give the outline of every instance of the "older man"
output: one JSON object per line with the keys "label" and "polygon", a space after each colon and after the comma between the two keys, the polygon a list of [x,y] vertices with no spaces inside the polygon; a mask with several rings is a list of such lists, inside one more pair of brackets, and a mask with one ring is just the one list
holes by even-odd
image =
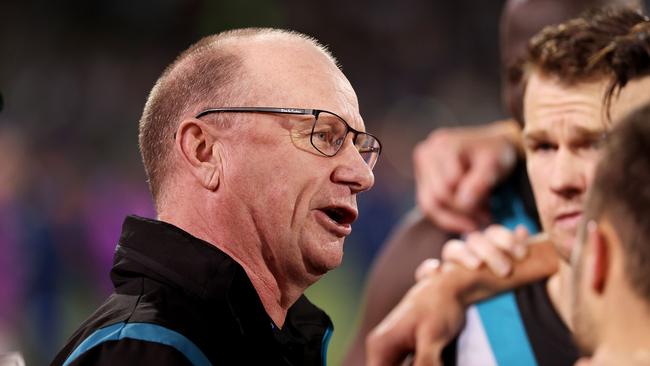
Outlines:
{"label": "older man", "polygon": [[587,203],[580,238],[573,252],[573,292],[572,321],[576,338],[585,353],[593,355],[591,365],[650,365],[650,338],[647,333],[650,326],[650,268],[647,264],[650,260],[650,221],[648,217],[650,205],[650,105],[646,105],[618,127],[607,140],[606,156],[599,165]]}
{"label": "older man", "polygon": [[[409,293],[402,302],[374,332],[368,342],[371,365],[389,364],[406,351],[415,349],[419,364],[438,364],[441,349],[460,331],[464,318],[467,322],[454,346],[444,357],[445,364],[474,365],[573,365],[578,355],[571,341],[570,324],[569,284],[572,274],[568,261],[570,251],[582,213],[582,204],[593,179],[594,169],[599,159],[602,138],[611,125],[648,100],[650,87],[650,62],[648,56],[648,19],[635,11],[623,9],[610,9],[589,14],[554,27],[547,28],[532,40],[524,71],[527,80],[524,101],[524,145],[527,161],[527,167],[543,229],[550,234],[563,261],[558,272],[549,278],[517,289],[471,308],[465,317],[458,309],[457,299],[449,297],[449,284],[433,275]],[[454,258],[469,267],[476,268],[482,259],[500,275],[505,276],[511,271],[509,257],[497,250],[501,247],[517,258],[522,252],[521,240],[527,235],[521,230],[517,233],[495,226],[482,233],[469,234],[465,243],[454,241],[448,243],[447,258]]]}
{"label": "older man", "polygon": [[159,220],[129,217],[125,221],[111,274],[116,292],[82,325],[55,359],[55,365],[110,364],[152,364],[237,365],[254,364],[295,365],[323,363],[332,326],[328,316],[302,296],[305,289],[341,262],[344,240],[357,216],[356,195],[372,187],[374,180],[372,169],[380,153],[380,141],[365,132],[355,92],[328,51],[311,38],[296,33],[270,29],[242,29],[204,38],[179,56],[160,77],[148,98],[140,124],[140,148]]}

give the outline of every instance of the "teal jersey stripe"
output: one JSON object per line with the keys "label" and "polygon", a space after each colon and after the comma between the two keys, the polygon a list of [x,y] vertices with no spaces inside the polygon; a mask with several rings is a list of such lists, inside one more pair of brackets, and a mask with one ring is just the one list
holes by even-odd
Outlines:
{"label": "teal jersey stripe", "polygon": [[507,292],[483,302],[477,305],[477,309],[492,351],[496,361],[499,366],[538,366],[519,312],[513,292]]}
{"label": "teal jersey stripe", "polygon": [[208,359],[196,345],[183,335],[175,331],[159,325],[147,323],[127,323],[121,322],[97,330],[84,340],[70,355],[66,360],[63,366],[67,366],[85,352],[96,346],[108,341],[116,341],[127,338],[163,344],[174,348],[180,352],[194,365],[198,366],[211,365]]}
{"label": "teal jersey stripe", "polygon": [[322,340],[322,346],[321,350],[322,358],[322,365],[325,366],[327,365],[327,354],[331,337],[333,333],[333,329],[332,326],[328,326]]}
{"label": "teal jersey stripe", "polygon": [[515,192],[511,186],[507,185],[499,188],[489,200],[490,210],[495,222],[513,231],[519,225],[524,225],[531,234],[537,233],[539,229],[535,221],[526,213],[525,206],[519,195]]}
{"label": "teal jersey stripe", "polygon": [[[496,362],[500,366],[537,366],[533,350],[527,335],[513,292],[508,292],[477,304],[477,309]],[[490,205],[493,216],[498,223],[512,230],[518,225],[524,225],[531,234],[538,231],[536,223],[526,213],[524,203],[511,186],[506,185],[497,191],[491,200]]]}

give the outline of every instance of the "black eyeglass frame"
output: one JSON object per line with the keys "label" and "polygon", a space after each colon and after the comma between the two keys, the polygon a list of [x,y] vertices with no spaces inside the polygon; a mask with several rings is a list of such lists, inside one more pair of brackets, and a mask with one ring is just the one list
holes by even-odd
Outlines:
{"label": "black eyeglass frame", "polygon": [[222,108],[209,108],[198,113],[195,117],[197,119],[209,114],[225,112],[230,113],[259,113],[280,114],[303,115],[312,115],[315,117],[310,136],[310,143],[318,152],[328,157],[333,157],[338,153],[343,145],[339,146],[335,152],[331,154],[326,153],[320,150],[313,141],[314,130],[318,120],[318,116],[322,113],[327,113],[336,117],[344,123],[347,128],[343,137],[344,141],[350,131],[353,135],[352,143],[356,146],[356,140],[359,135],[367,135],[374,139],[377,143],[378,147],[371,147],[366,151],[358,151],[361,153],[377,153],[377,157],[371,166],[371,170],[378,160],[381,153],[381,142],[377,137],[369,133],[356,130],[349,125],[345,119],[335,113],[326,110],[316,109],[288,108],[266,107],[224,107]]}

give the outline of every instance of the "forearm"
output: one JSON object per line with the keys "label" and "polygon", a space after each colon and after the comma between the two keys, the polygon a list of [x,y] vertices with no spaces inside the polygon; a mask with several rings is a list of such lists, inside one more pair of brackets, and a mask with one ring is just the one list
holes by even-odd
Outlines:
{"label": "forearm", "polygon": [[535,236],[528,240],[534,244],[529,245],[528,254],[523,260],[514,263],[512,272],[506,277],[500,277],[496,275],[485,266],[475,270],[467,269],[459,265],[448,263],[443,264],[439,276],[439,281],[446,283],[446,291],[450,291],[458,300],[461,305],[465,307],[477,302],[493,296],[501,292],[513,289],[526,284],[548,277],[558,270],[559,258],[553,244],[541,236]]}

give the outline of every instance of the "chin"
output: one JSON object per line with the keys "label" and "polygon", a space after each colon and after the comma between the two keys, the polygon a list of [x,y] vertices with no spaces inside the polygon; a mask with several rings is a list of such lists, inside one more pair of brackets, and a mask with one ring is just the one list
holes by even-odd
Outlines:
{"label": "chin", "polygon": [[569,232],[565,230],[559,230],[557,231],[553,231],[551,235],[554,244],[557,251],[560,256],[565,262],[570,263],[571,255],[572,251],[575,241],[576,236],[575,231]]}
{"label": "chin", "polygon": [[330,271],[337,268],[341,265],[343,257],[343,240],[341,239],[333,242],[325,243],[321,243],[313,247],[304,257],[306,266],[309,273],[316,276],[321,276]]}

